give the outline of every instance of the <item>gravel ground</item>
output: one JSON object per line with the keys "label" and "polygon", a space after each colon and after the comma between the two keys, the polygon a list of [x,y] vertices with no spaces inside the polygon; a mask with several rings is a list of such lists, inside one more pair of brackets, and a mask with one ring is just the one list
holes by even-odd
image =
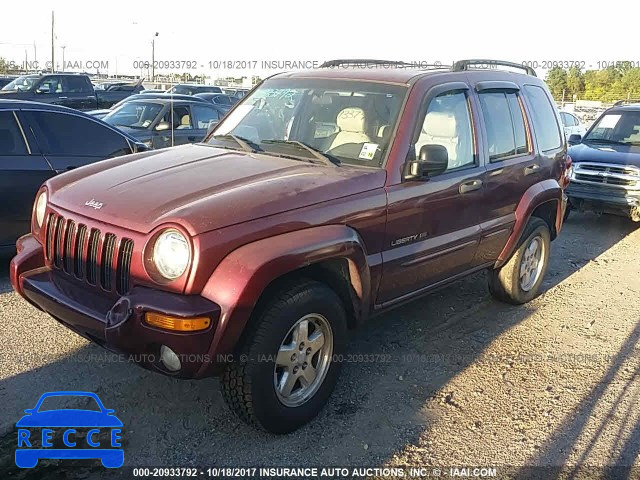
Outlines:
{"label": "gravel ground", "polygon": [[[33,470],[19,470],[14,467],[15,425],[25,408],[31,408],[43,392],[54,390],[84,390],[96,392],[108,408],[113,408],[124,424],[125,464],[155,466],[248,466],[265,465],[426,466],[442,468],[470,466],[495,466],[524,476],[523,466],[589,465],[626,467],[637,464],[640,451],[640,411],[637,407],[640,341],[640,228],[624,219],[576,213],[570,217],[559,239],[554,242],[543,295],[526,306],[516,307],[494,302],[487,293],[485,274],[474,275],[420,300],[377,317],[352,336],[352,354],[380,354],[381,362],[348,362],[329,404],[312,424],[288,436],[275,436],[255,431],[234,418],[223,403],[217,379],[180,382],[116,360],[21,300],[9,287],[6,260],[0,262],[0,442],[0,478],[56,478],[60,477],[108,478],[101,468],[43,465]],[[570,469],[562,475],[574,478],[594,478],[602,473]],[[622,470],[621,475],[630,479],[634,473]],[[558,475],[552,471],[545,471],[546,479]]]}

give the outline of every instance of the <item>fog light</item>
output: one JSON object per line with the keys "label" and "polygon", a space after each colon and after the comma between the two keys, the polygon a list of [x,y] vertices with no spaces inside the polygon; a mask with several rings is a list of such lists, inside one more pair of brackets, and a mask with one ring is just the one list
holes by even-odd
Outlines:
{"label": "fog light", "polygon": [[164,366],[169,370],[174,372],[180,370],[181,366],[180,360],[177,354],[167,346],[162,345],[160,349],[160,359]]}

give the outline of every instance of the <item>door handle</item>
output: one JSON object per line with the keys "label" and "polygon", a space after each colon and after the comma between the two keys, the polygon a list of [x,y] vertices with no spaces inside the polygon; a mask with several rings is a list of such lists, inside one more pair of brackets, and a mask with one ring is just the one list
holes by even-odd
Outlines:
{"label": "door handle", "polygon": [[68,99],[68,97],[66,96],[61,96],[57,98],[61,99]]}
{"label": "door handle", "polygon": [[540,169],[540,166],[537,164],[533,164],[524,168],[524,174],[525,176],[528,175],[535,173],[536,173],[536,171]]}
{"label": "door handle", "polygon": [[459,186],[459,193],[463,194],[478,190],[481,188],[483,183],[482,180],[476,179],[471,181],[464,183]]}

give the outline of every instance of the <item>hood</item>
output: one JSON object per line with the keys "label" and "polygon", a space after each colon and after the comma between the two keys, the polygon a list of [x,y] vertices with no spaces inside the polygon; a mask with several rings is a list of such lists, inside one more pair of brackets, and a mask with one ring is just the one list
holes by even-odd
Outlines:
{"label": "hood", "polygon": [[604,145],[592,143],[581,143],[581,144],[570,147],[568,152],[574,163],[583,162],[606,163],[612,164],[640,166],[640,147],[636,146],[614,145]]}
{"label": "hood", "polygon": [[147,233],[157,226],[166,223],[177,223],[184,226],[192,235],[347,196],[384,186],[386,172],[382,169],[369,169],[344,166],[320,165],[262,154],[254,154],[227,150],[204,145],[187,145],[141,154],[128,163],[116,158],[101,169],[89,165],[86,176],[78,169],[50,180],[50,200],[53,205],[102,221],[143,233]]}

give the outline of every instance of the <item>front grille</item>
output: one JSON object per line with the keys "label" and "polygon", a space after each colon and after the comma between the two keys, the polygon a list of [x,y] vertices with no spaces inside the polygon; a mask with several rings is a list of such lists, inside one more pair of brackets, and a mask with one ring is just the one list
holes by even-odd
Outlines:
{"label": "front grille", "polygon": [[581,162],[574,165],[574,172],[573,179],[578,182],[584,182],[634,190],[640,188],[640,171],[637,167],[612,164],[588,163]]}
{"label": "front grille", "polygon": [[634,186],[638,181],[625,179],[613,176],[607,176],[609,177],[593,175],[577,174],[575,176],[576,180],[581,181],[586,181],[611,185],[630,186]]}
{"label": "front grille", "polygon": [[127,293],[130,286],[130,268],[133,249],[133,240],[125,238],[120,239],[113,233],[103,233],[99,229],[90,227],[84,224],[76,224],[73,220],[51,213],[47,220],[45,238],[46,243],[45,248],[47,260],[55,268],[95,286],[99,286],[108,291],[115,291],[121,294]]}

